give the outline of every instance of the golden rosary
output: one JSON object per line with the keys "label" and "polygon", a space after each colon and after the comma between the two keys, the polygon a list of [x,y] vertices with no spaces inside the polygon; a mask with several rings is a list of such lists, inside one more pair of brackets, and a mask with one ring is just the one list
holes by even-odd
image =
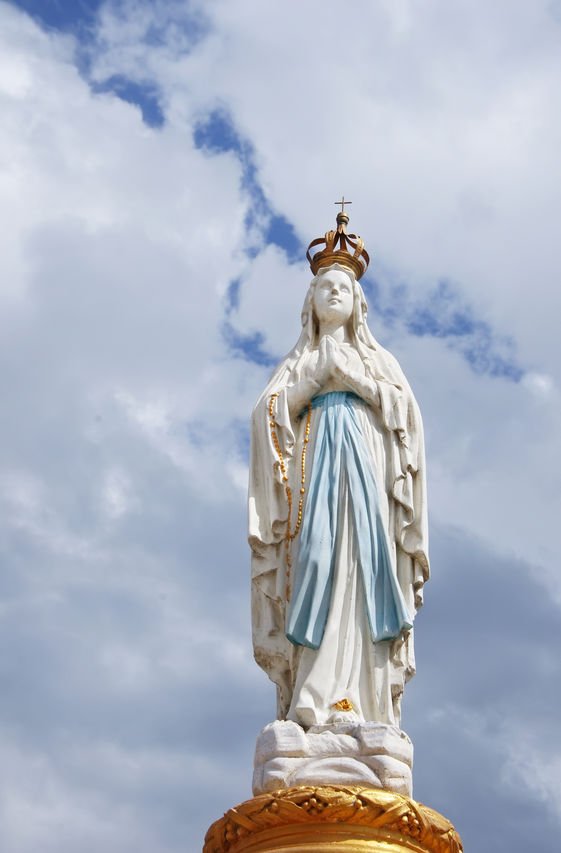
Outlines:
{"label": "golden rosary", "polygon": [[291,550],[291,544],[298,534],[302,523],[306,476],[305,466],[307,447],[309,441],[312,407],[311,401],[307,406],[307,415],[301,457],[301,483],[297,514],[297,520],[293,531],[291,531],[291,523],[293,503],[293,496],[288,477],[287,469],[277,433],[277,423],[275,419],[275,402],[279,393],[275,393],[270,397],[268,415],[272,441],[277,455],[287,500],[288,508],[287,527],[285,536],[286,554],[286,596],[289,601],[291,591],[290,586]]}

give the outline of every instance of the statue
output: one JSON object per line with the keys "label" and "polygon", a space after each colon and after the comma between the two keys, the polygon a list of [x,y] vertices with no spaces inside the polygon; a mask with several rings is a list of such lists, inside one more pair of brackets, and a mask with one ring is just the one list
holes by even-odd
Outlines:
{"label": "statue", "polygon": [[231,809],[209,828],[203,853],[258,851],[404,851],[463,853],[460,837],[444,816],[412,800],[413,744],[399,724],[404,683],[414,674],[413,623],[428,575],[426,502],[422,422],[413,394],[396,360],[374,340],[366,324],[366,302],[359,281],[370,260],[361,239],[345,231],[348,220],[342,201],[336,229],[310,244],[307,255],[313,274],[302,312],[302,332],[295,346],[276,369],[253,411],[249,496],[249,539],[252,551],[252,616],[255,659],[277,686],[278,718],[264,726],[257,738],[253,772],[253,798]]}
{"label": "statue", "polygon": [[[302,332],[295,346],[276,369],[253,411],[249,499],[249,539],[252,551],[252,602],[254,651],[257,662],[277,685],[278,719],[293,721],[304,729],[375,722],[399,727],[403,687],[415,670],[412,627],[428,574],[426,498],[423,431],[419,410],[405,376],[394,357],[377,343],[366,325],[367,304],[359,280],[370,261],[360,238],[346,232],[348,217],[343,208],[337,217],[337,229],[310,244],[308,255],[313,275],[302,309]],[[310,252],[322,243],[322,251]]]}

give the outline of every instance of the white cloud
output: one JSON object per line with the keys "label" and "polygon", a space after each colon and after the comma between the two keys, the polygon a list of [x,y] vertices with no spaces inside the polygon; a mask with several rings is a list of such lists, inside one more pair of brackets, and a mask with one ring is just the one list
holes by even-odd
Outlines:
{"label": "white cloud", "polygon": [[[516,335],[524,360],[550,360],[550,341],[559,304],[556,274],[558,259],[555,224],[559,216],[558,116],[550,107],[558,87],[560,29],[551,21],[546,4],[502,3],[474,11],[471,4],[455,4],[453,8],[434,1],[421,9],[411,4],[359,4],[352,17],[361,23],[341,56],[338,50],[340,20],[336,10],[310,3],[299,9],[298,26],[280,3],[268,7],[266,25],[254,1],[204,4],[213,25],[212,33],[194,51],[178,56],[175,76],[169,59],[154,51],[152,70],[168,93],[172,122],[221,103],[229,105],[238,126],[254,143],[263,183],[278,207],[296,223],[305,240],[330,225],[326,213],[337,191],[355,199],[352,220],[367,238],[376,256],[421,288],[441,275],[459,282],[473,300],[499,327]],[[192,91],[191,81],[202,79],[206,84]],[[140,71],[129,63],[124,68],[133,75]]]}
{"label": "white cloud", "polygon": [[[175,849],[249,791],[251,752],[256,733],[274,712],[273,690],[251,661],[244,503],[248,416],[269,370],[231,356],[222,335],[228,284],[240,278],[239,304],[227,317],[239,333],[262,333],[267,349],[281,355],[295,342],[309,272],[253,232],[256,258],[247,257],[244,219],[252,202],[235,152],[212,156],[194,147],[194,124],[221,106],[253,148],[258,177],[272,207],[288,216],[304,243],[328,228],[340,192],[353,199],[351,222],[365,235],[384,299],[403,281],[408,309],[443,277],[456,283],[463,301],[498,339],[510,336],[526,376],[518,383],[476,374],[445,339],[412,336],[406,324],[371,311],[371,329],[399,357],[422,405],[427,430],[435,570],[419,626],[419,674],[404,702],[419,733],[418,772],[425,800],[434,793],[444,811],[477,794],[466,790],[461,768],[473,752],[496,783],[495,717],[508,713],[513,727],[531,713],[512,685],[536,671],[529,692],[539,690],[538,668],[557,629],[557,610],[542,587],[557,593],[556,525],[560,413],[558,324],[559,116],[551,107],[559,91],[559,28],[541,2],[462,3],[362,2],[347,10],[350,38],[340,39],[340,10],[315,2],[299,5],[296,23],[284,4],[239,0],[189,4],[160,1],[104,3],[95,39],[79,50],[75,38],[44,31],[18,10],[1,2],[0,89],[0,247],[5,271],[0,289],[4,413],[0,436],[3,572],[0,581],[3,692],[1,754],[7,768],[3,818],[10,852]],[[94,93],[75,65],[87,49],[98,84],[117,73],[156,86],[167,121],[158,131],[143,124],[140,110],[109,93]],[[539,796],[559,775],[554,757],[535,778]],[[536,733],[531,759],[537,767],[550,741]],[[423,765],[424,743],[447,768],[444,783],[430,755]],[[548,733],[552,709],[544,698],[537,715]],[[470,729],[446,709],[463,705]],[[442,712],[436,723],[424,714],[433,701]]]}
{"label": "white cloud", "polygon": [[525,375],[523,379],[524,385],[539,398],[547,399],[557,392],[553,379],[546,374],[530,372]]}

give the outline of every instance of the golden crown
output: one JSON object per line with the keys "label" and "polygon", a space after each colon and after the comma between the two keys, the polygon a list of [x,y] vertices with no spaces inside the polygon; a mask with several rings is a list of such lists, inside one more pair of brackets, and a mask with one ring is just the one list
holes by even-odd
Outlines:
{"label": "golden crown", "polygon": [[[369,264],[369,256],[364,247],[364,241],[357,234],[348,234],[346,230],[349,220],[348,214],[344,212],[344,204],[350,204],[344,201],[336,203],[342,205],[342,210],[336,215],[337,229],[326,232],[325,237],[315,239],[309,244],[306,256],[313,274],[317,276],[319,269],[337,263],[352,270],[357,280],[361,278]],[[321,245],[325,247],[312,253],[311,250]]]}

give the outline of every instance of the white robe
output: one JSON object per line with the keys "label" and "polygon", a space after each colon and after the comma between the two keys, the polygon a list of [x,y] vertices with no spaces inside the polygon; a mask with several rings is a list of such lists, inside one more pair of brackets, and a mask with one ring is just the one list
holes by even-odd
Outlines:
{"label": "white robe", "polygon": [[[290,644],[285,635],[286,607],[286,557],[287,501],[269,422],[269,402],[272,393],[278,394],[275,403],[278,436],[287,466],[295,505],[292,522],[293,527],[300,484],[300,461],[306,418],[291,418],[288,406],[287,389],[313,372],[318,351],[307,344],[297,346],[277,370],[253,412],[249,505],[249,538],[252,549],[252,604],[254,649],[256,660],[278,686],[278,716],[295,720],[304,726],[322,725],[333,719],[333,705],[343,699],[351,701],[355,718],[399,725],[401,696],[405,682],[415,671],[412,631],[406,631],[394,641],[372,642],[348,509],[343,496],[339,507],[340,531],[332,595],[326,627],[319,650]],[[428,576],[427,537],[423,435],[419,411],[403,374],[394,358],[369,337],[368,345],[346,351],[350,368],[376,383],[379,393],[378,407],[359,402],[357,408],[376,479],[394,570],[411,615],[422,601],[422,586]],[[312,465],[317,412],[313,409],[307,465]],[[295,554],[299,545],[297,539],[291,546]]]}

